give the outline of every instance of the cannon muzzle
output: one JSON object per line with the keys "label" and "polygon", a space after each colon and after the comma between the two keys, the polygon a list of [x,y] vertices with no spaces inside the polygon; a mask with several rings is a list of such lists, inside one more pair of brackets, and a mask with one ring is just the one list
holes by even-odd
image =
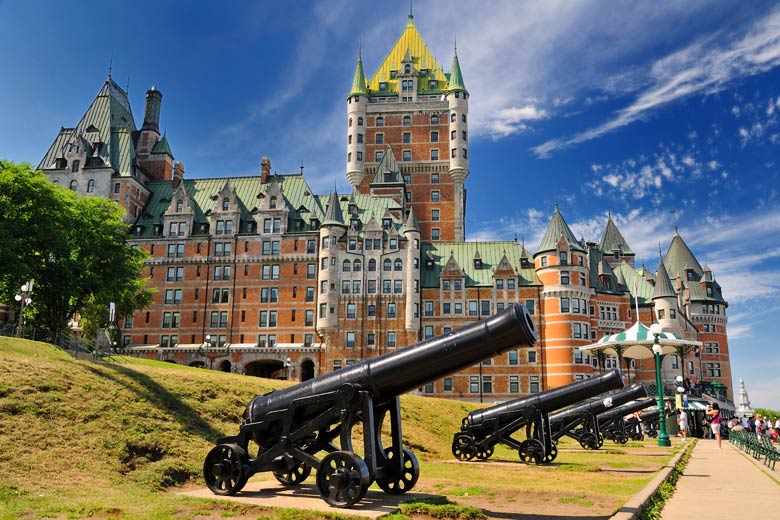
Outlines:
{"label": "cannon muzzle", "polygon": [[601,375],[522,398],[509,401],[487,408],[471,412],[464,420],[463,428],[479,425],[496,419],[500,422],[505,421],[512,421],[524,410],[532,408],[547,413],[608,391],[623,388],[623,382],[619,372],[615,370]]}
{"label": "cannon muzzle", "polygon": [[649,398],[650,399],[645,399],[623,405],[604,412],[598,415],[598,419],[601,424],[615,418],[621,418],[632,413],[641,411],[656,404],[656,400]]}

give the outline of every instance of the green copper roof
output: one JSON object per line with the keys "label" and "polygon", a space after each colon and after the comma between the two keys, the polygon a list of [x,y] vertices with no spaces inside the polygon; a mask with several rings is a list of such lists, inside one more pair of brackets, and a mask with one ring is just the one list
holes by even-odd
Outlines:
{"label": "green copper roof", "polygon": [[675,233],[664,260],[667,269],[670,276],[674,277],[679,276],[684,280],[686,279],[685,270],[692,269],[697,275],[697,281],[703,274],[703,269],[687,245],[677,231]]}
{"label": "green copper roof", "polygon": [[381,160],[376,169],[372,182],[373,184],[388,183],[399,183],[403,182],[398,164],[391,147],[387,145]]}
{"label": "green copper roof", "polygon": [[628,245],[625,239],[618,229],[610,215],[601,238],[598,244],[599,249],[606,254],[612,253],[615,251],[620,251],[622,255],[632,255],[634,254]]}
{"label": "green copper roof", "polygon": [[321,225],[325,226],[332,225],[337,225],[345,227],[342,210],[339,201],[339,197],[335,189],[334,189],[329,198],[326,210],[325,218]]}
{"label": "green copper roof", "polygon": [[638,295],[639,304],[650,303],[654,291],[654,287],[645,276],[643,268],[636,270],[626,263],[622,262],[612,270],[616,273],[620,272],[624,280],[625,285],[628,290],[632,300],[632,308],[634,299]]}
{"label": "green copper roof", "polygon": [[166,154],[173,158],[174,158],[165,133],[160,140],[156,143],[151,152],[153,154]]}
{"label": "green copper roof", "polygon": [[408,217],[404,227],[404,232],[410,232],[414,231],[418,232],[420,231],[419,226],[414,214],[414,211],[410,209]]}
{"label": "green copper roof", "polygon": [[349,97],[357,95],[368,96],[369,92],[366,83],[366,79],[364,73],[361,56],[359,55],[354,76],[352,86],[349,95]]}
{"label": "green copper roof", "polygon": [[676,297],[673,286],[670,279],[662,259],[660,259],[656,279],[656,283],[652,299],[654,300],[659,298]]}
{"label": "green copper roof", "polygon": [[455,52],[453,58],[451,71],[449,77],[449,84],[447,88],[448,91],[466,91],[466,90],[458,60],[457,52]]}
{"label": "green copper roof", "polygon": [[91,104],[75,128],[62,128],[58,135],[38,165],[38,169],[52,169],[57,158],[64,157],[67,145],[72,142],[76,142],[79,138],[87,137],[89,143],[101,142],[102,146],[99,155],[104,165],[112,167],[119,175],[128,176],[133,175],[132,166],[135,156],[135,148],[132,140],[127,140],[126,136],[131,136],[137,131],[126,92],[109,76]]}
{"label": "green copper roof", "polygon": [[[521,268],[521,258],[524,252],[528,258],[528,253],[518,242],[442,242],[424,243],[422,249],[422,287],[438,287],[442,271],[452,256],[465,273],[465,282],[467,286],[493,286],[493,274],[505,255],[509,263],[518,275],[518,285],[541,285],[533,267]],[[474,259],[478,252],[482,263],[482,269],[477,269],[474,264]],[[428,261],[433,260],[433,265],[429,268]]]}
{"label": "green copper roof", "polygon": [[556,250],[561,237],[562,237],[569,243],[571,248],[580,251],[584,251],[582,246],[573,234],[573,233],[566,223],[559,210],[557,202],[552,217],[542,240],[537,250],[536,255],[547,251]]}

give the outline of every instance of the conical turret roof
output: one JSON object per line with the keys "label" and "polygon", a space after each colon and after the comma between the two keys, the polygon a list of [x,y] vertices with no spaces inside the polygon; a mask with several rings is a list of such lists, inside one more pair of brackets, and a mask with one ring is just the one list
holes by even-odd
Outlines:
{"label": "conical turret roof", "polygon": [[451,92],[456,91],[466,91],[466,90],[457,54],[457,51],[454,52],[448,87],[447,90]]}
{"label": "conical turret roof", "polygon": [[621,251],[622,255],[632,255],[634,254],[628,245],[625,239],[617,227],[610,215],[601,238],[598,245],[599,249],[606,254],[609,254],[617,250]]}
{"label": "conical turret roof", "polygon": [[556,202],[554,211],[549,224],[542,240],[536,254],[557,249],[558,244],[562,236],[572,247],[570,248],[585,252],[584,250],[565,221]]}
{"label": "conical turret roof", "polygon": [[700,278],[703,274],[703,269],[685,242],[677,231],[676,231],[665,257],[664,261],[669,274],[672,276],[679,276],[684,279],[686,278],[684,274],[685,270],[692,269]]}
{"label": "conical turret roof", "polygon": [[404,233],[409,232],[420,232],[419,226],[414,214],[414,212],[411,208],[405,225]]}
{"label": "conical turret roof", "polygon": [[344,222],[338,195],[334,187],[334,190],[331,195],[328,203],[324,221],[322,222],[322,226],[336,225],[344,227],[347,227]]}
{"label": "conical turret roof", "polygon": [[354,75],[351,89],[348,97],[359,95],[368,97],[369,93],[366,83],[366,79],[364,73],[361,54],[359,53],[358,59]]}
{"label": "conical turret roof", "polygon": [[664,264],[663,259],[660,259],[658,269],[656,276],[656,283],[652,299],[655,300],[655,299],[671,297],[674,298],[676,295],[672,284]]}

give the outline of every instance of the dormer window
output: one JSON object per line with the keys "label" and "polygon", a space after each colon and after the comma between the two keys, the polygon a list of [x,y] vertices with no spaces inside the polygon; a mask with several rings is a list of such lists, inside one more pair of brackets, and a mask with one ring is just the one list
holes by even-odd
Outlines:
{"label": "dormer window", "polygon": [[707,297],[711,297],[713,296],[713,292],[712,287],[708,286],[707,285],[706,290]]}
{"label": "dormer window", "polygon": [[426,77],[428,72],[427,69],[422,69],[421,71],[420,69],[419,75],[422,77]]}
{"label": "dormer window", "polygon": [[406,64],[404,69],[404,73],[406,74],[410,74],[411,72],[411,66],[408,64]]}
{"label": "dormer window", "polygon": [[380,82],[379,85],[379,90],[382,91],[386,91],[387,89],[387,83],[385,82]]}
{"label": "dormer window", "polygon": [[568,253],[564,251],[560,251],[562,252],[559,252],[559,261],[560,265],[567,265],[568,263]]}
{"label": "dormer window", "polygon": [[397,75],[397,71],[395,70],[390,70],[390,77],[391,79],[395,79]]}
{"label": "dormer window", "polygon": [[320,223],[318,219],[316,218],[312,218],[310,221],[310,227],[312,230],[316,230],[319,229],[320,225]]}
{"label": "dormer window", "polygon": [[389,218],[384,218],[382,221],[382,228],[385,229],[389,229],[391,226],[391,219]]}
{"label": "dormer window", "polygon": [[67,160],[64,158],[57,158],[55,161],[55,168],[59,169],[63,169],[67,168]]}
{"label": "dormer window", "polygon": [[177,200],[176,205],[176,212],[178,213],[182,212],[183,208],[183,201],[181,200]]}
{"label": "dormer window", "polygon": [[72,173],[74,173],[78,172],[80,164],[80,161],[78,160],[74,160],[72,164],[72,170],[71,168]]}
{"label": "dormer window", "polygon": [[483,263],[481,259],[480,258],[476,258],[473,260],[474,266],[474,268],[479,270],[483,268]]}
{"label": "dormer window", "polygon": [[226,211],[229,210],[229,199],[227,198],[223,198],[222,203],[222,211]]}
{"label": "dormer window", "polygon": [[693,270],[686,270],[686,277],[688,281],[693,281],[695,278],[694,274],[695,274]]}
{"label": "dormer window", "polygon": [[276,196],[272,196],[269,201],[270,209],[276,209],[277,207],[277,198]]}
{"label": "dormer window", "polygon": [[437,81],[435,80],[430,80],[429,84],[429,88],[432,89],[436,89],[437,87]]}

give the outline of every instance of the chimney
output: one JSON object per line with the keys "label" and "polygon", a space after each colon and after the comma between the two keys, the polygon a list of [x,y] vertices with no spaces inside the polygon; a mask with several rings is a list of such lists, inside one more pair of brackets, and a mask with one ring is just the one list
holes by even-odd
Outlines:
{"label": "chimney", "polygon": [[268,180],[271,170],[271,165],[269,157],[261,157],[261,184],[265,184]]}
{"label": "chimney", "polygon": [[146,100],[144,118],[142,130],[153,130],[159,133],[159,123],[162,97],[164,96],[153,85],[152,88],[146,92]]}
{"label": "chimney", "polygon": [[184,166],[182,162],[177,161],[174,166],[174,170],[172,182],[173,184],[173,189],[176,189],[182,183],[184,176]]}

